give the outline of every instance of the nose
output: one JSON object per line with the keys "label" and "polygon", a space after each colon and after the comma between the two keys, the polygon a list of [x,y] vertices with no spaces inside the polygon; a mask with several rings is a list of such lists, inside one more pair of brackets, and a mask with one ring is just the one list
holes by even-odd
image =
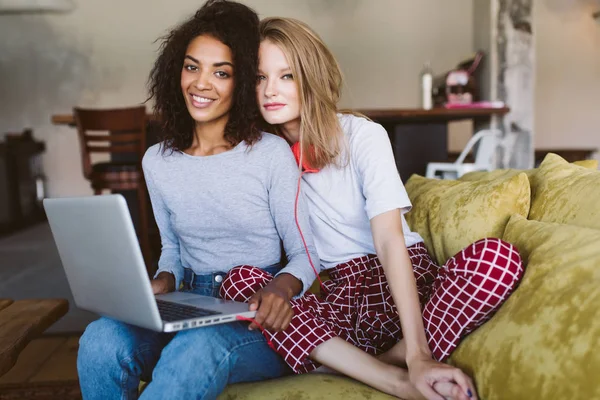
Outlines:
{"label": "nose", "polygon": [[265,92],[265,96],[268,97],[272,97],[277,95],[278,94],[276,80],[274,79],[267,79],[266,83]]}
{"label": "nose", "polygon": [[199,90],[207,90],[211,89],[210,74],[201,72],[202,73],[199,73],[195,82],[194,83],[195,88]]}

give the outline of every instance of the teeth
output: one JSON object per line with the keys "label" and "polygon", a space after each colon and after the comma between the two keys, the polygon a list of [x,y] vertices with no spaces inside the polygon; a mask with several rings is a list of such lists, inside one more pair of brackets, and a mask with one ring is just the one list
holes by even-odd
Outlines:
{"label": "teeth", "polygon": [[192,95],[193,99],[198,102],[202,103],[206,103],[214,101],[213,99],[210,99],[194,95]]}

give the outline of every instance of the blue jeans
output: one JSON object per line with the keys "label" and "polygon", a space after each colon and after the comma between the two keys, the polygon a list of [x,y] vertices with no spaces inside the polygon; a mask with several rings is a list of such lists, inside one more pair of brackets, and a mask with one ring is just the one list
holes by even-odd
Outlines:
{"label": "blue jeans", "polygon": [[[160,333],[133,326],[107,318],[102,318],[89,325],[81,338],[77,364],[81,389],[84,400],[93,399],[137,399],[140,379],[151,381],[139,398],[145,399],[215,399],[229,384],[270,379],[290,374],[291,370],[279,355],[270,349],[260,331],[248,331],[248,323],[236,322],[171,333]],[[210,296],[221,281],[215,281],[214,275],[193,276],[188,274],[192,281],[185,282],[190,291]],[[265,269],[273,273],[280,268]]]}

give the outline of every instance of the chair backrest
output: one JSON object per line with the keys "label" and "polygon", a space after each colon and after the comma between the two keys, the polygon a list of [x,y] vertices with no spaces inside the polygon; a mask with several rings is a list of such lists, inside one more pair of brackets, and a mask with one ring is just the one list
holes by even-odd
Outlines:
{"label": "chair backrest", "polygon": [[478,144],[477,150],[474,158],[475,164],[488,167],[491,169],[495,156],[496,148],[501,136],[501,131],[496,129],[491,129],[487,130],[482,130],[476,133],[467,143],[465,147],[455,162],[457,164],[462,164],[473,147]]}
{"label": "chair backrest", "polygon": [[147,121],[145,105],[127,108],[111,109],[90,109],[74,108],[74,116],[79,136],[84,176],[89,179],[91,174],[91,153],[136,153],[140,162],[146,149],[146,127]]}

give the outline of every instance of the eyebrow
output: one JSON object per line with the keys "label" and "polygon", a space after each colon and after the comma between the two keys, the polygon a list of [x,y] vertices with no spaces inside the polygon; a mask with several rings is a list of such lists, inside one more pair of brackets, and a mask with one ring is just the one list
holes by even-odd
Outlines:
{"label": "eyebrow", "polygon": [[[291,67],[289,67],[281,69],[278,71],[278,73],[289,72],[287,71],[291,72]],[[259,67],[258,72],[263,73],[265,72],[263,71],[262,71]]]}
{"label": "eyebrow", "polygon": [[[213,63],[214,68],[215,67],[219,67],[227,65],[232,67],[233,69],[234,65],[230,62],[226,61],[222,61],[222,62]],[[186,55],[185,58],[191,60],[197,64],[201,64],[200,61],[189,55]]]}

